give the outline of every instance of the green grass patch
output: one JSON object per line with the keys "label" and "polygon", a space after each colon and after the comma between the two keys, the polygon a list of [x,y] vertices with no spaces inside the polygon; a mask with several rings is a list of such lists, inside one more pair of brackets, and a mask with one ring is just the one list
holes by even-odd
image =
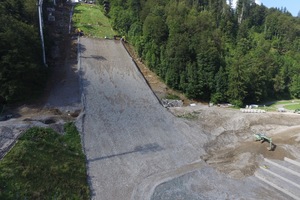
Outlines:
{"label": "green grass patch", "polygon": [[276,101],[269,105],[264,109],[267,111],[277,111],[279,105],[281,106],[279,107],[283,107],[288,110],[294,110],[300,108],[300,100],[298,99],[291,99],[293,100],[288,100]]}
{"label": "green grass patch", "polygon": [[163,98],[167,99],[176,100],[180,100],[180,97],[174,94],[168,94]]}
{"label": "green grass patch", "polygon": [[284,108],[289,110],[293,110],[300,109],[300,103],[295,104],[285,105]]}
{"label": "green grass patch", "polygon": [[92,4],[77,4],[74,9],[74,13],[72,18],[73,22],[73,26],[82,30],[86,36],[99,38],[103,38],[106,36],[110,38],[111,38],[115,35],[116,35],[111,26],[107,17],[103,14],[101,6]]}
{"label": "green grass patch", "polygon": [[300,100],[290,100],[286,101],[278,101],[274,104],[277,105],[289,104],[296,103],[300,103]]}
{"label": "green grass patch", "polygon": [[25,132],[20,138],[17,143],[13,148],[0,162],[0,199],[90,199],[90,193],[87,178],[85,162],[85,157],[82,151],[79,133],[73,123],[67,123],[65,126],[65,134],[61,135],[48,128],[32,128]]}
{"label": "green grass patch", "polygon": [[295,100],[289,100],[275,101],[268,105],[268,106],[272,106],[281,105],[287,104],[300,103],[300,100],[296,99],[298,100],[293,99]]}

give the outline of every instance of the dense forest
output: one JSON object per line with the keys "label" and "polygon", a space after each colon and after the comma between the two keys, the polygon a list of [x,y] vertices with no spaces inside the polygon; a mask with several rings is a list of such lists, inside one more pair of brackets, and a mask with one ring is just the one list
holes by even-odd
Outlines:
{"label": "dense forest", "polygon": [[42,91],[44,85],[46,71],[42,63],[41,45],[40,40],[38,25],[37,4],[37,0],[1,0],[0,5],[0,86],[0,104],[4,102],[11,103],[32,98],[37,95]]}
{"label": "dense forest", "polygon": [[[235,9],[230,5],[232,1],[220,0],[96,0],[102,5],[109,1],[109,9],[105,9],[114,29],[126,37],[129,42],[133,44],[140,57],[144,60],[151,70],[157,73],[170,87],[182,91],[190,98],[214,102],[230,102],[236,105],[240,106],[246,103],[257,103],[277,99],[300,98],[300,54],[300,18],[294,17],[285,9],[269,9],[262,5],[255,4],[254,0],[239,0]],[[42,90],[45,82],[46,71],[42,63],[41,49],[38,26],[37,6],[35,0],[1,0],[0,6],[0,100],[4,99],[8,102],[13,102],[34,97]]]}
{"label": "dense forest", "polygon": [[276,99],[291,98],[300,98],[300,19],[292,16],[286,9],[269,9],[262,5],[257,5],[254,0],[239,0],[235,9],[231,7],[233,1],[219,0],[98,0],[98,4],[109,5],[109,9],[105,8],[114,28],[127,38],[135,47],[140,57],[145,61],[149,68],[158,74],[170,87],[182,91],[190,98],[214,102],[230,102],[238,106],[248,103],[257,103]]}

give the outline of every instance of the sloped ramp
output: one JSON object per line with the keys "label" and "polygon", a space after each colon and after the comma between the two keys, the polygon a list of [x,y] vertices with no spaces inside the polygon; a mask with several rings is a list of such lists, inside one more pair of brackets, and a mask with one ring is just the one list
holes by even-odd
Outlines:
{"label": "sloped ramp", "polygon": [[[186,165],[198,160],[205,153],[201,147],[207,141],[206,137],[199,128],[190,125],[172,115],[161,105],[149,86],[120,41],[110,40],[100,40],[88,38],[80,38],[78,46],[79,56],[78,64],[80,69],[80,84],[82,88],[82,101],[84,112],[81,130],[84,149],[86,155],[89,181],[91,187],[92,199],[111,200],[121,200],[138,199],[139,192],[135,196],[133,191],[144,191],[143,184],[152,190],[153,179],[147,177],[153,176],[159,181],[165,178],[165,174],[170,174],[176,176],[172,172],[178,168],[182,169]],[[147,197],[142,196],[143,200]]]}
{"label": "sloped ramp", "polygon": [[291,197],[291,198],[296,200],[300,200],[300,161],[298,160],[294,160],[284,157],[284,161],[276,160],[272,160],[265,158],[260,167],[255,173],[255,176],[262,181]]}

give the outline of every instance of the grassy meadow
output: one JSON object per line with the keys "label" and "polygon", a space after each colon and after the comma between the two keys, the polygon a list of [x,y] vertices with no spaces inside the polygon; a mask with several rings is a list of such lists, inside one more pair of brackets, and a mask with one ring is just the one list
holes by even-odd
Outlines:
{"label": "grassy meadow", "polygon": [[86,199],[90,199],[90,193],[87,178],[85,162],[85,157],[81,147],[80,136],[74,124],[70,123],[65,125],[65,134],[61,135],[48,128],[32,128],[27,131],[21,136],[16,144],[11,150],[0,162],[0,199]]}
{"label": "grassy meadow", "polygon": [[266,105],[265,110],[270,111],[277,111],[278,107],[282,107],[288,110],[294,111],[292,110],[300,109],[300,100],[296,99],[291,99],[293,100],[285,100],[279,101],[275,101],[267,106]]}
{"label": "grassy meadow", "polygon": [[115,35],[115,33],[112,29],[108,19],[103,13],[102,10],[103,10],[101,6],[92,4],[77,4],[74,9],[74,14],[72,18],[74,28],[78,28],[83,31],[86,36],[100,38],[105,38],[105,36],[111,38]]}

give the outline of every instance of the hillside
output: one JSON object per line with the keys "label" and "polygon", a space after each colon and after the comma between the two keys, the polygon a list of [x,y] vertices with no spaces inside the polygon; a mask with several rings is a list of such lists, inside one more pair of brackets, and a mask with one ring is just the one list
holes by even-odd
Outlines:
{"label": "hillside", "polygon": [[299,80],[298,74],[299,66],[297,61],[299,57],[298,51],[300,31],[300,21],[285,10],[270,9],[256,4],[249,0],[240,0],[235,10],[226,4],[226,0],[214,0],[192,1],[182,0],[178,1],[134,0],[123,1],[111,0],[108,15],[111,19],[112,26],[121,34],[126,36],[129,42],[133,44],[138,54],[150,69],[158,75],[171,88],[182,91],[190,98],[218,103],[227,102],[240,106],[249,103],[257,103],[272,99],[289,98],[299,98]]}
{"label": "hillside", "polygon": [[[225,195],[230,199],[287,199],[292,198],[284,192],[280,191],[265,183],[257,175],[262,166],[273,171],[274,165],[264,159],[267,158],[276,163],[281,163],[285,157],[299,160],[299,115],[288,112],[244,113],[236,109],[212,106],[189,100],[196,105],[165,109],[158,100],[170,91],[159,77],[144,69],[139,69],[134,61],[143,63],[138,56],[131,58],[120,40],[94,38],[85,30],[84,36],[77,38],[75,31],[69,34],[67,22],[57,35],[56,45],[57,55],[54,59],[53,72],[42,102],[23,105],[12,111],[12,118],[0,123],[0,133],[1,155],[5,154],[24,131],[33,126],[50,127],[62,134],[62,125],[69,121],[75,121],[81,135],[83,150],[86,157],[87,175],[93,199],[150,199],[154,200],[167,199],[223,199]],[[253,142],[253,133],[262,132],[273,138],[276,148],[272,151],[267,151],[268,143]],[[55,12],[61,16],[68,16],[72,5],[66,5]],[[293,184],[272,178],[273,185],[279,184],[292,188]],[[87,27],[93,31],[99,24],[92,24]],[[62,26],[58,23],[53,25],[54,30]],[[276,169],[278,174],[284,174],[284,170]],[[124,5],[129,2],[133,3],[138,1],[123,1]],[[177,44],[175,50],[180,50],[181,45]],[[299,187],[297,179],[293,187]],[[158,6],[168,1],[159,1]],[[111,2],[111,13],[115,3]],[[139,71],[145,71],[145,77]]]}
{"label": "hillside", "polygon": [[[4,0],[0,2],[0,24],[1,22],[0,32],[0,108],[2,103],[13,103],[35,99],[42,94],[47,78],[47,71],[42,61],[42,54],[41,47],[38,24],[37,6],[35,1],[27,0],[22,1],[16,0]],[[4,98],[5,102],[1,102]],[[1,108],[0,115],[2,110]]]}

